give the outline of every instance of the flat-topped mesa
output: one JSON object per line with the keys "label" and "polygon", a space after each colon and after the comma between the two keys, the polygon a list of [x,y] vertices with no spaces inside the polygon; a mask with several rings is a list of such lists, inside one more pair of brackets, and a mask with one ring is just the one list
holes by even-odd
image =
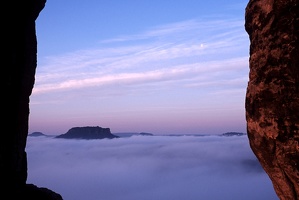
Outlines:
{"label": "flat-topped mesa", "polygon": [[246,97],[246,110],[247,130],[250,146],[273,183],[274,188],[280,200],[299,200],[299,0],[290,0],[286,1],[280,0],[250,0],[246,8],[245,23],[245,27],[250,39],[250,58],[249,62],[250,68],[249,79]]}
{"label": "flat-topped mesa", "polygon": [[75,139],[103,139],[107,138],[110,139],[114,138],[118,138],[120,136],[118,136],[111,134],[110,128],[104,128],[97,126],[87,126],[83,127],[74,127],[68,130],[67,133],[56,136],[55,138]]}

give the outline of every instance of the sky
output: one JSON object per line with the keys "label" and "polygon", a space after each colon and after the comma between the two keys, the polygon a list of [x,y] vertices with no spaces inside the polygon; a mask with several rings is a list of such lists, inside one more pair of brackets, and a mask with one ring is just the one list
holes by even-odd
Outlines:
{"label": "sky", "polygon": [[59,139],[51,137],[34,137],[30,136],[26,149],[28,157],[28,176],[27,183],[32,183],[40,187],[46,187],[62,195],[64,200],[134,200],[138,199],[149,200],[196,200],[200,199],[213,200],[278,200],[268,176],[262,169],[249,147],[247,136],[222,137],[218,136],[204,136],[200,137],[190,136],[134,136],[127,138],[92,140]]}
{"label": "sky", "polygon": [[36,21],[36,30],[38,45],[36,79],[30,103],[29,133],[37,131],[52,135],[64,134],[72,127],[85,126],[97,126],[108,128],[113,132],[148,132],[156,134],[219,134],[231,131],[246,132],[245,107],[245,96],[248,79],[249,39],[244,27],[244,14],[247,0],[220,0],[210,1],[188,0],[112,0],[108,1],[98,0],[49,0]]}

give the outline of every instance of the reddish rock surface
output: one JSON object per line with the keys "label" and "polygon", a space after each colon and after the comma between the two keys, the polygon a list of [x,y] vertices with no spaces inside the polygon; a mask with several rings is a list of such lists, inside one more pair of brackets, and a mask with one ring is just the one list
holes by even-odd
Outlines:
{"label": "reddish rock surface", "polygon": [[246,8],[245,23],[245,27],[250,39],[250,57],[249,61],[250,69],[246,98],[246,117],[249,141],[252,149],[272,181],[275,190],[278,196],[282,200],[299,200],[299,0],[250,0]]}

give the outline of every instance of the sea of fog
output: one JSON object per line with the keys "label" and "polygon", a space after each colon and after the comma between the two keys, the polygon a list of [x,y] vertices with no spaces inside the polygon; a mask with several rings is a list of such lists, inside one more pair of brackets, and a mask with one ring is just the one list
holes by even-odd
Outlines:
{"label": "sea of fog", "polygon": [[136,136],[113,139],[91,140],[60,139],[42,136],[36,137],[29,136],[26,149],[28,156],[28,183],[32,183],[40,187],[46,187],[62,195],[64,200],[185,200],[278,200],[270,180],[257,161],[249,146],[247,136],[233,136],[229,137],[219,136]]}

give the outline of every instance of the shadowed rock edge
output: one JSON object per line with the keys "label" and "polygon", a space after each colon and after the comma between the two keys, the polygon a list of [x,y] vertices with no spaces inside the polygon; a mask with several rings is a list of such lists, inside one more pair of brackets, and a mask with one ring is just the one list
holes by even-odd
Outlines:
{"label": "shadowed rock edge", "polygon": [[0,199],[16,199],[47,200],[63,200],[60,195],[46,188],[40,188],[32,184],[27,184],[27,158],[25,150],[28,135],[29,113],[29,98],[31,94],[35,80],[35,72],[37,64],[37,43],[35,27],[35,21],[44,7],[47,0],[15,0],[11,1],[3,1],[2,6],[3,10],[1,20],[1,29],[2,37],[1,45],[2,49],[1,56],[1,71],[2,103],[5,108],[1,110],[3,115],[2,122],[4,129],[1,136],[0,145],[0,179],[1,183],[0,192]]}

